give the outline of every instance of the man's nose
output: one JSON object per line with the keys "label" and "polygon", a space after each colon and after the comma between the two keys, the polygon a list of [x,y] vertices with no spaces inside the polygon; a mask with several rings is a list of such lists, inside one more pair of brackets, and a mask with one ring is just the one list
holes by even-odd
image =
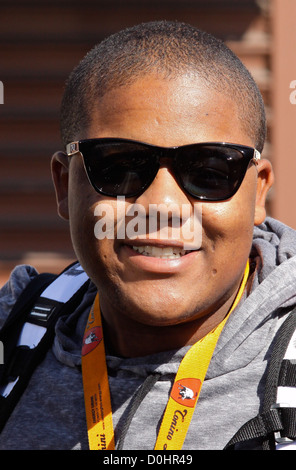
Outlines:
{"label": "man's nose", "polygon": [[201,240],[201,212],[196,207],[195,201],[191,200],[178,184],[173,174],[168,167],[161,167],[151,185],[135,200],[129,209],[138,211],[141,215],[141,231],[138,235],[147,237],[148,233],[150,238],[179,240],[186,244],[186,249],[195,249],[200,246]]}
{"label": "man's nose", "polygon": [[180,207],[184,204],[190,204],[188,197],[184,190],[180,187],[175,178],[171,170],[167,167],[163,166],[159,170],[155,178],[149,187],[139,196],[135,202],[142,205],[147,208],[152,204],[172,206],[175,205]]}
{"label": "man's nose", "polygon": [[174,176],[171,172],[168,167],[161,167],[151,185],[147,188],[145,192],[140,195],[135,202],[145,210],[147,225],[148,223],[147,232],[157,234],[164,238],[170,238],[169,233],[172,235],[172,230],[178,227],[182,227],[192,216],[192,207],[187,196],[177,182]]}

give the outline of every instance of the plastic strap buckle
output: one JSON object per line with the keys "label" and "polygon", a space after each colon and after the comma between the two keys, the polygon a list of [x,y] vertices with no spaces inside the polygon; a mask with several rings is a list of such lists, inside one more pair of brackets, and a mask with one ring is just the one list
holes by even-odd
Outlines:
{"label": "plastic strap buckle", "polygon": [[[278,431],[274,433],[275,441],[279,444],[286,444],[291,442],[295,442],[293,440],[287,437],[285,437],[281,435],[281,431]],[[276,403],[272,405],[270,409],[277,409],[286,408],[290,408],[290,405],[286,403]]]}
{"label": "plastic strap buckle", "polygon": [[28,322],[36,324],[40,326],[46,326],[51,319],[52,315],[61,305],[61,303],[50,299],[40,297],[32,309],[29,313],[27,317]]}

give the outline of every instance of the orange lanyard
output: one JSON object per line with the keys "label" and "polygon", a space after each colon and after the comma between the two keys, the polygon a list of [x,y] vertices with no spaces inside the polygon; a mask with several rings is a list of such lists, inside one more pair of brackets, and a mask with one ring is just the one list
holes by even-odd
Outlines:
{"label": "orange lanyard", "polygon": [[[155,445],[155,450],[165,449],[172,450],[178,450],[182,448],[210,361],[220,334],[230,314],[237,305],[241,298],[248,278],[249,270],[249,263],[247,263],[243,279],[235,300],[228,314],[220,324],[203,338],[192,346],[184,357],[180,364],[170,395]],[[82,369],[86,416],[89,444],[90,450],[114,450],[115,446],[110,393],[100,310],[99,299],[97,294],[88,319],[83,340],[82,355]]]}

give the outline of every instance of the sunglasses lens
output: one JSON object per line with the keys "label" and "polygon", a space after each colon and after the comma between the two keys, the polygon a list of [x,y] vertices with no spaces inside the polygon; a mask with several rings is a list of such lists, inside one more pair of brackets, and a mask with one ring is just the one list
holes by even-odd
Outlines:
{"label": "sunglasses lens", "polygon": [[128,197],[134,196],[141,193],[153,180],[157,171],[155,173],[155,160],[151,155],[151,151],[144,146],[137,144],[106,142],[92,146],[84,153],[87,172],[91,182],[95,188],[104,194],[115,197],[120,195]]}
{"label": "sunglasses lens", "polygon": [[179,157],[178,162],[179,177],[185,189],[194,197],[200,199],[217,201],[227,199],[233,195],[239,187],[246,171],[248,161],[240,151],[228,147],[208,146],[194,148],[193,146],[183,150],[184,153]]}

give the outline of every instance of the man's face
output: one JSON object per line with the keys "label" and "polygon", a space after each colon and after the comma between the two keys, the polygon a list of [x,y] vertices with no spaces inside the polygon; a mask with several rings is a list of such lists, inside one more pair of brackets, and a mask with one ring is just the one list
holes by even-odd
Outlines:
{"label": "man's face", "polygon": [[[137,242],[137,252],[130,240],[107,238],[98,241],[94,234],[95,223],[99,220],[93,214],[98,203],[108,203],[114,210],[116,224],[116,199],[99,195],[88,182],[81,156],[77,154],[71,158],[69,169],[69,184],[67,196],[60,203],[60,214],[69,219],[73,245],[78,259],[98,288],[102,311],[107,321],[128,319],[142,325],[174,325],[204,317],[216,311],[233,297],[240,283],[247,261],[252,241],[253,225],[261,223],[264,218],[264,195],[265,179],[257,176],[268,172],[261,161],[257,167],[251,164],[238,192],[231,199],[221,202],[198,202],[184,192],[177,183],[169,167],[163,164],[153,182],[144,193],[137,197],[128,199],[124,203],[126,208],[133,203],[140,204],[148,210],[150,204],[176,204],[180,207],[185,204],[193,210],[194,204],[199,204],[202,215],[202,241],[199,249],[175,259],[161,259],[156,249],[154,257],[138,253],[139,246],[179,247],[185,240],[152,238],[148,235]],[[231,99],[204,86],[199,80],[185,75],[172,80],[158,79],[152,74],[138,80],[132,85],[111,90],[97,101],[91,124],[87,132],[77,138],[117,137],[131,139],[165,147],[179,146],[199,142],[230,142],[254,147],[254,143],[241,126],[237,106]]]}

